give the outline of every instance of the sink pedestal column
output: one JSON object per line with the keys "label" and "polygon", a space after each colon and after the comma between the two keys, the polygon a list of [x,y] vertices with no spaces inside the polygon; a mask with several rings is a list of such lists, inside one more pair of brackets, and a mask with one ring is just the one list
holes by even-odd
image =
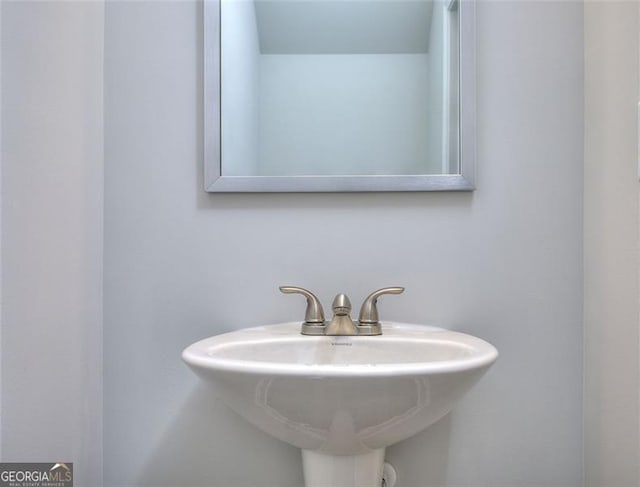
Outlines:
{"label": "sink pedestal column", "polygon": [[359,455],[348,455],[342,456],[326,454],[308,450],[302,450],[303,467],[305,483],[305,487],[381,487],[385,449],[381,448]]}

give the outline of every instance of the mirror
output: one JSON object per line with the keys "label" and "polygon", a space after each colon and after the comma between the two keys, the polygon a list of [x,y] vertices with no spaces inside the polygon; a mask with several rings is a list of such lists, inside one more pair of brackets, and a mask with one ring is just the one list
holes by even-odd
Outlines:
{"label": "mirror", "polygon": [[204,0],[205,34],[205,190],[215,192],[397,191],[473,190],[474,116],[474,5],[472,1],[448,0]]}

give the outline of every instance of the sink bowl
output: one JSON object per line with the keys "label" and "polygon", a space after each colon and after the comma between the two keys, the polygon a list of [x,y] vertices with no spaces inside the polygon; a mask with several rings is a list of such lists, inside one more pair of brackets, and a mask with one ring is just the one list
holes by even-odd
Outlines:
{"label": "sink bowl", "polygon": [[208,338],[192,344],[183,351],[182,358],[199,377],[214,384],[219,395],[228,405],[252,424],[279,439],[302,449],[306,486],[334,485],[379,486],[385,448],[417,433],[447,414],[458,400],[474,385],[497,358],[497,350],[489,343],[473,336],[436,327],[398,323],[383,323],[384,334],[380,336],[300,336],[300,322],[293,322],[245,329]]}

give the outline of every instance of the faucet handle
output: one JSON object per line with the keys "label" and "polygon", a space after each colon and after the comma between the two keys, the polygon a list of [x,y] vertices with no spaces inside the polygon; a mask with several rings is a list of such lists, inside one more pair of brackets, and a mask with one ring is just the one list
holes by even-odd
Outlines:
{"label": "faucet handle", "polygon": [[287,286],[280,286],[279,288],[282,293],[287,294],[301,294],[307,298],[307,306],[305,314],[305,323],[324,323],[325,319],[323,309],[321,304],[317,297],[311,292],[301,287]]}
{"label": "faucet handle", "polygon": [[358,323],[365,325],[379,325],[379,317],[377,307],[377,300],[381,295],[388,294],[400,294],[404,291],[404,287],[387,287],[375,291],[368,296],[363,303],[360,312]]}

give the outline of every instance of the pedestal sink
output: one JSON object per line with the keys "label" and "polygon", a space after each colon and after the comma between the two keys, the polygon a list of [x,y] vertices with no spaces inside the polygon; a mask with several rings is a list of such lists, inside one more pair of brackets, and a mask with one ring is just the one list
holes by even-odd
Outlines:
{"label": "pedestal sink", "polygon": [[385,448],[414,435],[447,414],[455,403],[476,383],[497,357],[497,350],[489,343],[473,336],[430,326],[383,322],[383,336],[306,336],[300,335],[300,322],[249,328],[204,339],[185,348],[182,358],[200,378],[215,385],[221,399],[249,422],[277,438],[301,449],[306,487],[380,487]]}

